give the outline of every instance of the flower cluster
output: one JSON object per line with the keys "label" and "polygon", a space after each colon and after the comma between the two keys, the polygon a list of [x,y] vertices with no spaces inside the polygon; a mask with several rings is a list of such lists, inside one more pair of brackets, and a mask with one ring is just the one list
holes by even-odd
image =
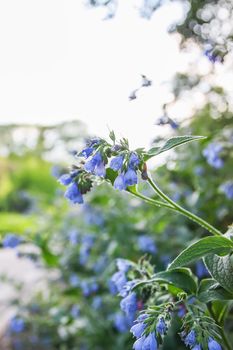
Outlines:
{"label": "flower cluster", "polygon": [[[114,188],[121,191],[126,190],[128,186],[134,185],[138,183],[137,171],[142,169],[143,163],[142,150],[130,151],[129,148],[128,141],[124,139],[120,141],[117,145],[115,141],[115,135],[111,131],[110,136],[113,142],[113,146],[103,139],[95,139],[88,142],[86,147],[79,153],[74,154],[76,158],[83,158],[78,166],[73,166],[71,172],[68,174],[64,174],[57,180],[63,185],[68,186],[64,196],[73,203],[83,203],[83,195],[91,189],[95,177],[105,178],[113,183]],[[113,171],[112,179],[108,177],[107,170]],[[109,167],[108,164],[109,158],[110,160]],[[144,177],[146,175],[144,170]]]}
{"label": "flower cluster", "polygon": [[[184,330],[181,334],[181,337],[187,347],[189,347],[193,350],[202,350],[202,345],[198,342],[197,337],[196,331],[193,329],[192,328],[189,332],[189,333],[184,332]],[[220,350],[222,349],[219,343],[211,337],[208,337],[207,342],[208,350]]]}
{"label": "flower cluster", "polygon": [[218,143],[211,143],[203,150],[203,154],[204,156],[207,160],[208,164],[217,169],[222,168],[224,164],[223,160],[221,159],[219,155],[222,150],[222,146]]}
{"label": "flower cluster", "polygon": [[168,327],[163,316],[158,317],[155,322],[153,315],[149,315],[146,313],[139,315],[139,316],[130,330],[133,335],[137,338],[133,346],[133,349],[138,350],[158,350],[159,340],[166,334]]}

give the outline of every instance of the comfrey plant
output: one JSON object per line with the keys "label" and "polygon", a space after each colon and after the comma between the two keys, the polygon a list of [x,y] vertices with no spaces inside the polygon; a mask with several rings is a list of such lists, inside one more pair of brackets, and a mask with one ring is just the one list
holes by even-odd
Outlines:
{"label": "comfrey plant", "polygon": [[[180,145],[204,138],[200,136],[184,136],[174,137],[168,140],[160,147],[154,147],[147,151],[143,149],[130,150],[128,141],[124,139],[117,142],[114,132],[110,132],[110,143],[103,139],[95,139],[88,142],[86,148],[75,155],[79,162],[72,166],[70,173],[62,176],[59,180],[62,184],[68,186],[64,196],[74,203],[82,203],[84,194],[91,190],[94,183],[106,181],[112,185],[116,190],[125,191],[151,205],[163,207],[181,214],[204,228],[211,236],[204,237],[189,246],[176,257],[168,266],[166,271],[155,273],[155,269],[144,256],[137,264],[121,259],[117,261],[118,271],[114,274],[109,282],[110,291],[121,296],[120,306],[125,315],[132,332],[136,339],[133,348],[137,350],[156,350],[162,344],[174,316],[181,318],[181,329],[180,336],[186,346],[195,350],[207,350],[232,349],[224,328],[224,320],[227,315],[229,302],[233,299],[233,263],[232,259],[233,245],[233,233],[231,228],[224,234],[202,218],[190,212],[175,202],[160,189],[147,170],[146,162],[151,158]],[[199,280],[189,269],[184,267],[201,259],[202,258],[211,278]],[[219,157],[220,148],[216,149],[210,145],[204,150],[204,155],[212,166],[218,168],[224,164]],[[142,180],[147,182],[159,199],[155,199],[142,194],[139,190],[138,182]],[[143,237],[137,241],[142,250],[153,254],[157,249],[147,237]]]}

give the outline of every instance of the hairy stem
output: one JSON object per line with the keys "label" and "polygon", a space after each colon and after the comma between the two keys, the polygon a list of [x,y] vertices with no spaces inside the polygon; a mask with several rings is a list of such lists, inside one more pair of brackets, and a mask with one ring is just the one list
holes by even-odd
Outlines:
{"label": "hairy stem", "polygon": [[219,324],[217,320],[216,319],[214,312],[213,312],[210,304],[208,305],[207,305],[209,313],[214,320],[215,320],[216,324],[220,327],[220,331],[223,343],[224,343],[226,350],[233,350],[233,348],[229,342],[229,341],[222,326],[220,325]]}
{"label": "hairy stem", "polygon": [[177,212],[187,217],[191,220],[197,223],[204,228],[214,235],[219,236],[221,235],[221,232],[203,219],[196,215],[190,212],[176,203],[163,192],[155,183],[150,176],[149,178],[148,176],[148,182],[153,189],[158,195],[159,197],[169,204],[169,209],[175,210]]}

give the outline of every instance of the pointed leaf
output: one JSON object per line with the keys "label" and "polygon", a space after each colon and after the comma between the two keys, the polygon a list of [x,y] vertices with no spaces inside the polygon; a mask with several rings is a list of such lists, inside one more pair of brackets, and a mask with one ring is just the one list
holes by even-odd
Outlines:
{"label": "pointed leaf", "polygon": [[168,270],[187,265],[207,255],[212,253],[225,254],[233,249],[233,242],[230,240],[222,236],[217,237],[206,237],[198,241],[191,245],[180,253],[176,259],[169,265]]}
{"label": "pointed leaf", "polygon": [[148,152],[144,157],[144,159],[145,161],[153,157],[171,149],[186,143],[206,138],[202,136],[197,136],[187,135],[185,136],[181,136],[173,137],[167,140],[163,146],[151,148]]}

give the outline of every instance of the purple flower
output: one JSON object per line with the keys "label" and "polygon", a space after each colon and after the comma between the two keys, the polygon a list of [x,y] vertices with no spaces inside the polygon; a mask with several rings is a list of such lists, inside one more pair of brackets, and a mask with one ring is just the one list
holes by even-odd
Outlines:
{"label": "purple flower", "polygon": [[82,204],[83,202],[83,198],[81,193],[80,192],[76,183],[73,183],[69,185],[64,195],[65,197],[75,204],[76,203]]}
{"label": "purple flower", "polygon": [[157,323],[156,326],[156,331],[162,335],[166,333],[167,330],[167,326],[165,322],[163,317],[161,317]]}
{"label": "purple flower", "polygon": [[71,174],[63,174],[63,175],[59,177],[58,182],[62,184],[63,185],[67,186],[67,185],[71,184],[71,183],[73,180],[71,176],[69,175]]}
{"label": "purple flower", "polygon": [[135,318],[135,314],[137,310],[137,299],[136,294],[137,293],[133,292],[131,293],[123,299],[121,301],[120,306],[121,308],[126,314],[129,319],[132,320]]}
{"label": "purple flower", "polygon": [[208,341],[208,349],[211,350],[222,350],[222,349],[219,343],[214,340],[214,339],[210,337]]}
{"label": "purple flower", "polygon": [[111,160],[110,164],[110,168],[116,171],[118,171],[122,168],[124,157],[123,155],[120,155],[116,157]]}
{"label": "purple flower", "polygon": [[142,346],[142,350],[157,350],[158,346],[156,338],[154,333],[149,333],[149,334],[145,339]]}
{"label": "purple flower", "polygon": [[147,235],[141,235],[143,236],[139,236],[137,241],[139,249],[143,252],[147,252],[152,254],[156,254],[157,252],[157,248],[154,242],[153,238]]}
{"label": "purple flower", "polygon": [[135,184],[137,184],[138,180],[137,179],[137,175],[136,171],[130,168],[129,168],[125,174],[124,178],[126,186],[131,186]]}
{"label": "purple flower", "polygon": [[129,161],[129,167],[134,169],[135,168],[139,165],[140,162],[138,157],[136,153],[131,153]]}
{"label": "purple flower", "polygon": [[114,188],[121,191],[126,189],[126,187],[125,178],[123,174],[119,174],[116,178],[114,182]]}
{"label": "purple flower", "polygon": [[196,334],[194,330],[191,330],[187,335],[184,340],[186,346],[188,346],[192,347],[196,345]]}
{"label": "purple flower", "polygon": [[14,248],[18,246],[22,241],[21,237],[16,236],[18,235],[12,234],[7,234],[4,238],[2,242],[4,248]]}

